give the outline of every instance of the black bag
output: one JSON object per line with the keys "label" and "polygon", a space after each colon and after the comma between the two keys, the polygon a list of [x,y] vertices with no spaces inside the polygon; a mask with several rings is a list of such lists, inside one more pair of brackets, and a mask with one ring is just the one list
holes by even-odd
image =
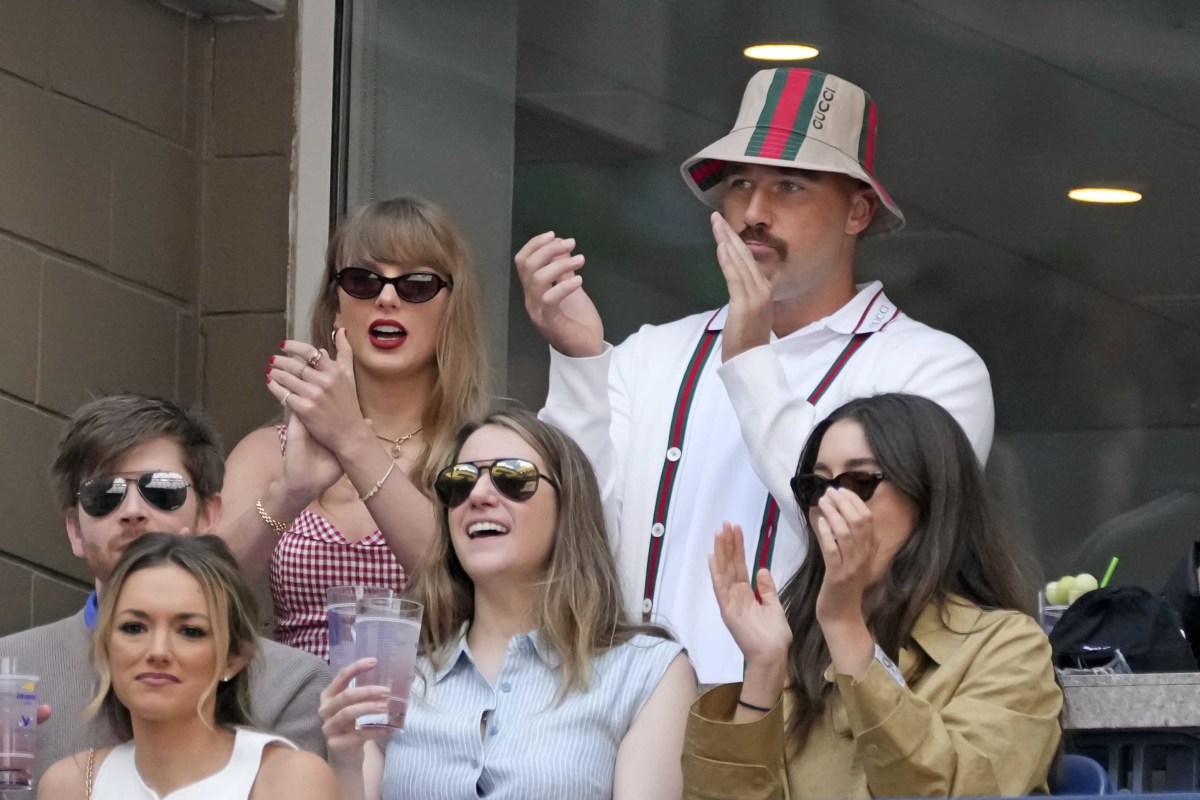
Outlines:
{"label": "black bag", "polygon": [[1183,634],[1180,616],[1174,607],[1140,587],[1109,587],[1086,592],[1068,608],[1054,627],[1049,637],[1056,667],[1073,667],[1093,659],[1101,652],[1119,650],[1134,673],[1162,672],[1191,672],[1197,670],[1197,663]]}

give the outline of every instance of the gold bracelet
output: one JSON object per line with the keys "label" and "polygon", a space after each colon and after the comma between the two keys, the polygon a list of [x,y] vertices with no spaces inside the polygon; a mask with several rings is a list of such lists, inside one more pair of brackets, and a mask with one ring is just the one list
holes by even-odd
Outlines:
{"label": "gold bracelet", "polygon": [[274,530],[280,535],[286,532],[289,526],[272,517],[265,509],[260,498],[256,502],[255,507],[262,521]]}
{"label": "gold bracelet", "polygon": [[373,488],[359,498],[363,502],[367,501],[377,494],[383,484],[389,477],[396,466],[396,461],[392,460],[389,467],[382,477],[374,484]]}

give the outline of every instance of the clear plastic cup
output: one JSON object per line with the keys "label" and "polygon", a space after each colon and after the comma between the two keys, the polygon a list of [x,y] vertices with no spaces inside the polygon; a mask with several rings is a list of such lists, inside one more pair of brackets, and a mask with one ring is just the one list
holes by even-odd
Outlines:
{"label": "clear plastic cup", "polygon": [[1049,635],[1063,614],[1069,606],[1067,605],[1049,604],[1043,591],[1038,590],[1038,606],[1039,620],[1046,634]]}
{"label": "clear plastic cup", "polygon": [[398,730],[403,728],[414,674],[423,609],[420,603],[395,597],[364,597],[358,600],[354,625],[355,655],[357,659],[372,657],[377,660],[376,666],[355,679],[358,686],[385,686],[389,688],[388,711],[362,715],[356,721],[358,727],[385,727]]}
{"label": "clear plastic cup", "polygon": [[334,674],[355,660],[355,647],[353,633],[357,602],[364,597],[395,597],[395,591],[385,587],[336,586],[326,589],[329,642],[329,663]]}
{"label": "clear plastic cup", "polygon": [[16,674],[15,664],[11,658],[0,659],[0,792],[27,791],[32,789],[36,723],[38,700],[36,676]]}

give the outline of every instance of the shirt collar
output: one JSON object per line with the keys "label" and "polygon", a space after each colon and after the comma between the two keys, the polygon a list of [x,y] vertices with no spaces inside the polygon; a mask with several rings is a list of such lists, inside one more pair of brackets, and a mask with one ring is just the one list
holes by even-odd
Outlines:
{"label": "shirt collar", "polygon": [[93,630],[98,610],[98,594],[94,589],[89,595],[84,608],[84,624],[89,631]]}
{"label": "shirt collar", "polygon": [[466,634],[470,623],[464,622],[460,626],[455,642],[449,649],[449,654],[443,665],[433,674],[433,681],[437,683],[444,679],[460,662],[464,658],[473,663],[466,640]]}
{"label": "shirt collar", "polygon": [[[507,650],[511,653],[514,649],[520,652],[532,652],[550,669],[555,669],[561,665],[561,659],[555,650],[534,630],[533,632],[518,634],[511,638]],[[464,659],[474,666],[475,661],[467,642],[467,634],[470,622],[464,622],[460,627],[455,643],[449,650],[449,656],[442,667],[434,673],[433,679],[434,683],[439,683],[455,669]]]}
{"label": "shirt collar", "polygon": [[935,602],[928,605],[917,619],[913,627],[912,638],[916,645],[934,661],[940,665],[950,659],[968,634],[973,632],[983,612],[979,607],[961,597],[951,596],[946,599],[944,606],[940,610]]}
{"label": "shirt collar", "polygon": [[[874,281],[857,286],[858,291],[854,298],[840,309],[829,316],[815,322],[803,329],[827,328],[839,334],[873,333],[883,329],[899,315],[899,310],[885,295],[881,281]],[[707,323],[706,329],[710,331],[722,331],[728,316],[728,304],[717,311]]]}
{"label": "shirt collar", "polygon": [[[914,624],[911,636],[914,646],[900,648],[898,667],[909,685],[915,683],[921,660],[918,650],[940,666],[946,663],[961,645],[966,636],[974,631],[983,612],[981,608],[961,597],[951,595],[940,610],[937,603],[930,603],[921,613]],[[836,669],[830,664],[823,675],[827,682],[834,682],[836,675]]]}

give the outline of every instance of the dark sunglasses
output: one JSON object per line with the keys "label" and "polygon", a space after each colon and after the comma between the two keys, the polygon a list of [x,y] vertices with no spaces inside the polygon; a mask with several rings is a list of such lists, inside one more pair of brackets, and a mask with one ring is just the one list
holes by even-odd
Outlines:
{"label": "dark sunglasses", "polygon": [[537,490],[539,479],[548,482],[556,491],[560,488],[553,479],[539,472],[535,464],[527,460],[519,458],[503,458],[493,461],[490,465],[473,462],[463,462],[446,467],[438,475],[434,483],[435,491],[441,503],[449,508],[457,507],[466,501],[484,471],[489,471],[493,486],[504,496],[514,501],[523,502],[531,498]]}
{"label": "dark sunglasses", "polygon": [[[116,475],[96,476],[82,483],[77,495],[81,508],[91,517],[104,517],[120,506],[129,490],[129,482],[134,479]],[[150,471],[137,476],[136,484],[141,495],[150,504],[161,511],[173,511],[182,507],[186,501],[188,488],[193,484],[186,482],[183,476],[175,472],[163,471]]]}
{"label": "dark sunglasses", "polygon": [[373,299],[379,296],[386,285],[391,285],[399,297],[406,302],[417,304],[430,301],[444,288],[452,287],[452,283],[431,272],[413,272],[390,278],[385,277],[365,267],[347,267],[336,274],[334,280],[337,285],[350,296],[359,299]]}
{"label": "dark sunglasses", "polygon": [[865,502],[870,500],[880,483],[886,479],[885,475],[878,471],[846,471],[831,479],[812,473],[795,475],[789,482],[802,514],[806,516],[811,508],[830,487],[849,489]]}

